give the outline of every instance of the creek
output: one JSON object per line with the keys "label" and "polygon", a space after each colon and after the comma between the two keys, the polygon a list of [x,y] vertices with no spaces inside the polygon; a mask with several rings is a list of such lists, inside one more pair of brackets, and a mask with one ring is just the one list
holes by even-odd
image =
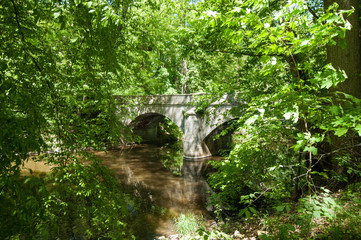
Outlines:
{"label": "creek", "polygon": [[205,179],[206,173],[209,169],[207,162],[210,158],[199,160],[183,160],[182,151],[172,148],[141,144],[142,145],[127,146],[120,149],[115,149],[105,152],[95,152],[95,155],[103,160],[105,165],[114,171],[115,175],[125,188],[125,191],[134,196],[138,201],[134,203],[137,207],[130,204],[129,209],[134,216],[133,221],[130,226],[136,234],[137,239],[154,239],[160,236],[169,236],[176,233],[173,225],[174,221],[180,214],[190,213],[198,215],[202,215],[205,221],[208,217],[209,213],[207,209],[207,205],[210,189]]}

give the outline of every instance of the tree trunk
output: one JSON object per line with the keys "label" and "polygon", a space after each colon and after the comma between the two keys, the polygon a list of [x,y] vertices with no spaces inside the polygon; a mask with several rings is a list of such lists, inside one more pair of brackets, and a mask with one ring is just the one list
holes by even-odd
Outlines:
{"label": "tree trunk", "polygon": [[[325,9],[335,2],[339,5],[339,10],[348,10],[355,7],[355,12],[346,19],[352,24],[352,29],[346,32],[345,40],[347,45],[346,49],[339,46],[327,46],[327,61],[332,64],[334,68],[343,70],[347,73],[347,78],[344,82],[339,84],[333,91],[339,91],[355,96],[353,97],[361,98],[361,31],[360,17],[361,17],[360,11],[361,9],[359,0],[324,0]],[[332,145],[331,146],[331,151],[334,152],[344,147],[348,147],[353,146],[359,142],[359,139],[355,139],[353,134],[349,134],[345,137],[341,138],[331,134]],[[346,152],[338,152],[332,155],[332,166],[333,170],[339,173],[345,172],[344,167],[340,167],[336,160],[337,155],[342,155],[349,154],[354,155],[352,147]]]}
{"label": "tree trunk", "polygon": [[[187,77],[188,70],[187,67],[187,62],[185,58],[183,58],[182,61],[182,75],[184,80]],[[182,87],[182,94],[184,93],[188,93],[187,84],[187,83],[188,82],[184,81]]]}
{"label": "tree trunk", "polygon": [[351,31],[347,31],[345,41],[346,39],[347,47],[342,49],[340,46],[327,46],[327,58],[328,62],[332,64],[336,69],[341,69],[345,71],[347,75],[347,79],[342,83],[337,86],[336,91],[341,91],[359,98],[361,98],[361,36],[360,11],[361,9],[359,0],[324,0],[324,5],[326,9],[335,2],[339,5],[339,10],[348,10],[355,7],[355,12],[346,19],[351,23],[352,27]]}

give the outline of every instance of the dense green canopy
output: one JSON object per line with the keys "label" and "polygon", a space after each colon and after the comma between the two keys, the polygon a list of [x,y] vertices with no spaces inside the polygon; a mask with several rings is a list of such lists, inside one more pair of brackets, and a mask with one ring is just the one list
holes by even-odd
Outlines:
{"label": "dense green canopy", "polygon": [[[89,168],[81,164],[83,159],[92,159],[85,149],[101,149],[127,141],[133,137],[116,113],[117,105],[113,95],[179,94],[186,93],[211,93],[214,98],[225,93],[242,92],[242,101],[248,101],[248,110],[229,131],[234,131],[235,145],[226,160],[215,164],[218,171],[209,180],[218,197],[217,201],[247,214],[253,211],[255,202],[262,199],[266,202],[278,201],[293,196],[297,199],[302,193],[316,191],[315,178],[327,178],[355,180],[360,178],[359,144],[361,132],[361,104],[360,96],[361,42],[359,35],[361,9],[359,1],[327,0],[221,0],[197,1],[175,0],[40,0],[4,0],[0,6],[0,218],[11,220],[0,224],[1,237],[12,239],[19,237],[41,235],[46,239],[62,235],[55,226],[57,221],[62,223],[61,227],[67,228],[64,218],[56,218],[59,211],[71,214],[78,210],[65,206],[71,196],[61,198],[65,190],[61,187],[53,189],[43,182],[33,182],[20,176],[20,166],[32,156],[37,160],[57,165],[50,180],[56,185],[64,181],[77,197],[83,196],[78,214],[84,216],[85,233],[90,238],[97,238],[106,233],[109,238],[129,237],[123,221],[126,217],[126,196],[116,190],[106,190],[107,181],[112,182],[111,175],[95,159]],[[103,192],[104,199],[109,199],[109,205],[102,206],[97,202],[96,191]],[[39,193],[23,189],[29,181]],[[97,182],[89,182],[89,176],[104,176]],[[110,214],[110,224],[105,224],[106,214]],[[88,186],[78,184],[83,181],[88,182]],[[55,224],[47,227],[52,220]]]}

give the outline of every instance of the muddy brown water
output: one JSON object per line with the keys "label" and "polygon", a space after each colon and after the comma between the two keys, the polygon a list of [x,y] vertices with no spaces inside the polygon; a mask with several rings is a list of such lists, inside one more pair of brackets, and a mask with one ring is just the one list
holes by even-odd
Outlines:
{"label": "muddy brown water", "polygon": [[[148,190],[148,197],[156,204],[166,209],[167,213],[164,217],[150,216],[150,221],[157,226],[153,231],[155,236],[168,236],[176,233],[173,226],[174,219],[183,213],[191,213],[204,216],[208,215],[207,206],[207,200],[210,189],[204,178],[205,173],[207,169],[206,159],[193,161],[189,160],[183,160],[182,166],[178,166],[181,171],[182,176],[172,173],[171,169],[166,168],[161,162],[165,160],[168,161],[173,160],[168,158],[180,159],[181,152],[165,155],[164,153],[168,149],[149,145],[138,145],[110,151],[106,153],[102,152],[97,152],[94,154],[104,160],[104,165],[115,171],[116,177],[123,183],[128,185],[137,186]],[[174,162],[173,167],[178,164]]]}
{"label": "muddy brown water", "polygon": [[[176,233],[174,227],[174,219],[184,213],[192,213],[198,215],[202,215],[205,221],[210,212],[207,209],[207,201],[210,189],[204,177],[208,167],[207,162],[210,158],[199,160],[183,160],[181,152],[170,151],[166,148],[143,144],[139,145],[129,146],[104,152],[92,152],[98,157],[103,159],[103,164],[113,170],[115,175],[119,180],[123,184],[134,189],[134,193],[143,192],[137,196],[159,207],[163,212],[162,214],[149,212],[145,212],[146,216],[140,216],[137,220],[139,225],[136,230],[138,235],[137,239],[154,239],[160,236],[169,236]],[[46,172],[50,171],[50,167],[37,162],[29,162],[25,167],[30,168],[35,172]],[[164,165],[171,165],[168,168]]]}

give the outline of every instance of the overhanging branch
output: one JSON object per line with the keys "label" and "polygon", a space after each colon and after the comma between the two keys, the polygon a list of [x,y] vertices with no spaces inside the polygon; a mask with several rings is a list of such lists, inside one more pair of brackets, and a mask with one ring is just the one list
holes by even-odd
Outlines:
{"label": "overhanging branch", "polygon": [[229,54],[238,55],[250,56],[257,57],[261,57],[266,55],[269,56],[285,56],[282,54],[261,54],[249,51],[230,51],[226,50],[212,49],[203,49],[207,52],[216,52]]}

